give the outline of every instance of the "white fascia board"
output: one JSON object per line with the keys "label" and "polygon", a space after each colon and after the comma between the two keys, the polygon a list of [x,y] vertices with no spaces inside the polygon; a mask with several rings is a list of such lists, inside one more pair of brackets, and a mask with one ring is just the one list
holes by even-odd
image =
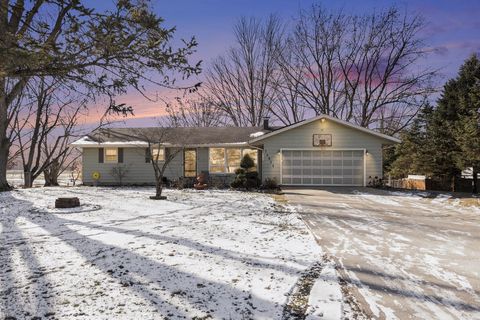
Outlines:
{"label": "white fascia board", "polygon": [[363,127],[326,115],[320,115],[313,118],[299,122],[294,124],[274,131],[266,134],[257,138],[250,140],[249,143],[254,143],[263,140],[280,133],[299,127],[324,118],[332,121],[364,132],[378,137],[395,143],[400,143],[401,140]]}

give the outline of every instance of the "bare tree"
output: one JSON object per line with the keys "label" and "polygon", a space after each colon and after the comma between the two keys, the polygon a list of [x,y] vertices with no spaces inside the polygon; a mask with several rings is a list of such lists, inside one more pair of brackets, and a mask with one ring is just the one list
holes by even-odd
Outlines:
{"label": "bare tree", "polygon": [[305,119],[307,114],[308,109],[302,97],[301,93],[302,69],[293,67],[295,62],[290,50],[284,40],[282,45],[281,54],[278,55],[276,70],[272,83],[271,82],[272,88],[275,92],[274,101],[270,107],[270,112],[273,117],[273,121],[278,121],[285,125],[289,125]]}
{"label": "bare tree", "polygon": [[[44,186],[58,186],[59,184],[58,179],[65,171],[70,169],[73,163],[77,162],[77,160],[81,157],[81,153],[77,149],[69,147],[69,143],[71,142],[73,138],[78,136],[78,134],[63,137],[64,143],[54,149],[50,146],[45,143],[43,150],[44,154],[44,158],[48,159],[49,158],[53,159],[52,163],[44,169],[43,173],[45,182]],[[55,151],[57,154],[55,157]]]}
{"label": "bare tree", "polygon": [[[9,136],[10,121],[9,112],[13,103],[22,93],[33,78],[49,76],[61,78],[68,82],[74,82],[77,88],[92,98],[105,95],[111,98],[132,88],[145,95],[144,82],[168,88],[180,88],[175,82],[175,74],[184,79],[200,72],[200,63],[191,65],[188,58],[194,51],[197,43],[194,38],[181,42],[182,46],[178,48],[171,45],[175,28],[163,27],[163,20],[152,11],[148,0],[129,0],[115,1],[113,9],[100,12],[86,6],[82,1],[74,0],[45,1],[37,0],[31,2],[2,0],[0,6],[0,190],[10,189],[5,176],[11,143]],[[155,77],[148,77],[149,71],[154,71]],[[189,88],[196,88],[198,84],[185,86]],[[113,110],[123,111],[121,107]]]}
{"label": "bare tree", "polygon": [[310,10],[301,11],[298,18],[283,47],[282,53],[277,61],[282,71],[283,78],[287,84],[294,87],[303,104],[318,114],[326,114],[339,117],[344,103],[340,88],[343,82],[342,74],[338,58],[341,40],[344,34],[347,25],[345,17],[341,14],[336,15],[330,14],[314,4]]}
{"label": "bare tree", "polygon": [[167,104],[166,109],[168,116],[168,120],[176,126],[185,127],[214,127],[222,125],[227,121],[224,116],[223,112],[211,97],[201,95],[197,95],[196,97],[188,99],[176,98],[174,102]]}
{"label": "bare tree", "polygon": [[149,159],[148,160],[151,164],[154,172],[156,192],[155,195],[150,197],[151,199],[158,200],[166,199],[166,197],[162,195],[164,184],[164,175],[167,168],[174,158],[175,159],[184,149],[185,144],[188,137],[188,132],[183,132],[180,136],[174,127],[166,127],[159,123],[159,126],[154,128],[148,128],[148,130],[140,129],[134,129],[131,135],[135,140],[144,142],[147,146],[146,155]]}
{"label": "bare tree", "polygon": [[266,22],[253,18],[241,18],[234,28],[234,32],[236,40],[236,45],[230,48],[227,53],[214,60],[207,73],[206,87],[210,94],[214,97],[217,104],[235,126],[257,126],[261,124],[263,117],[267,115],[274,102],[275,91],[274,86],[275,63],[279,48],[281,35],[283,31],[283,27],[278,18],[271,16]]}
{"label": "bare tree", "polygon": [[72,182],[73,186],[75,186],[77,181],[80,179],[82,172],[81,168],[81,164],[78,160],[74,160],[76,161],[71,162],[67,169],[69,170],[70,175],[70,179]]}
{"label": "bare tree", "polygon": [[424,103],[426,95],[434,91],[432,81],[436,75],[436,70],[420,67],[420,63],[427,53],[423,41],[418,37],[424,25],[423,19],[418,15],[402,14],[394,7],[382,12],[364,15],[348,15],[341,12],[330,12],[318,5],[313,5],[311,9],[301,11],[294,29],[287,41],[278,62],[288,84],[295,87],[304,105],[317,114],[326,114],[392,134],[397,132],[410,122]]}
{"label": "bare tree", "polygon": [[130,170],[128,165],[118,165],[112,168],[110,173],[115,179],[119,184],[121,186],[123,186],[123,182],[124,178],[128,175]]}
{"label": "bare tree", "polygon": [[[75,132],[78,118],[84,106],[82,102],[77,102],[65,92],[56,80],[42,78],[38,81],[29,83],[29,89],[31,93],[27,98],[26,107],[17,109],[19,113],[14,117],[13,130],[16,135],[16,139],[24,173],[24,187],[31,187],[35,179],[43,173],[46,173],[46,185],[58,185],[57,178],[62,166],[70,154],[69,143]],[[67,98],[60,98],[59,95],[67,95]]]}

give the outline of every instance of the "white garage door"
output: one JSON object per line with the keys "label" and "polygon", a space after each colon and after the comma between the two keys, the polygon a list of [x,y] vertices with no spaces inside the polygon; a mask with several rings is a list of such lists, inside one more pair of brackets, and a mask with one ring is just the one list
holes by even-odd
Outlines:
{"label": "white garage door", "polygon": [[307,185],[330,186],[362,186],[364,183],[364,150],[339,150],[335,151],[305,150],[282,150],[282,175],[281,180],[283,185]]}

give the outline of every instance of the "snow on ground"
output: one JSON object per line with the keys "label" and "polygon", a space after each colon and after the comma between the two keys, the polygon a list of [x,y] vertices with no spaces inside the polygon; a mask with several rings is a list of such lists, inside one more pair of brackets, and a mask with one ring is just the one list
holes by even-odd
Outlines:
{"label": "snow on ground", "polygon": [[306,320],[327,320],[342,319],[343,316],[342,311],[343,311],[344,299],[341,291],[341,287],[339,281],[335,268],[335,264],[330,260],[323,268],[319,278],[314,284],[311,290],[308,303],[309,307],[307,314]]}
{"label": "snow on ground", "polygon": [[340,274],[347,282],[347,287],[357,300],[369,318],[392,319],[480,319],[480,258],[478,251],[480,244],[480,216],[475,207],[458,205],[443,196],[433,199],[424,197],[413,192],[392,192],[367,188],[327,188],[323,190],[307,189],[286,190],[287,199],[292,203],[302,205],[303,217],[327,255],[334,256],[339,263]]}
{"label": "snow on ground", "polygon": [[[23,186],[24,182],[24,175],[23,170],[7,170],[7,179],[8,183],[14,186],[18,187]],[[66,170],[58,176],[58,181],[61,186],[69,186],[73,185],[73,183],[71,175],[71,171]],[[33,185],[36,186],[44,186],[45,182],[42,172],[38,178],[34,180]],[[81,179],[77,179],[77,185]]]}
{"label": "snow on ground", "polygon": [[[107,188],[77,187],[73,188],[39,188],[0,193],[0,318],[12,316],[18,319],[34,317],[66,319],[251,319],[277,319],[281,317],[286,297],[303,271],[321,258],[322,252],[295,212],[289,208],[278,204],[268,195],[223,191],[166,190],[167,201],[154,201],[147,198],[154,193],[152,188]],[[54,199],[60,196],[77,196],[84,205],[78,209],[53,209]],[[331,299],[339,299],[337,288],[325,292]],[[316,297],[321,300],[321,287],[315,287]],[[333,279],[332,270],[327,268],[328,278]],[[335,286],[331,279],[325,286]],[[325,301],[318,306],[327,306]]]}

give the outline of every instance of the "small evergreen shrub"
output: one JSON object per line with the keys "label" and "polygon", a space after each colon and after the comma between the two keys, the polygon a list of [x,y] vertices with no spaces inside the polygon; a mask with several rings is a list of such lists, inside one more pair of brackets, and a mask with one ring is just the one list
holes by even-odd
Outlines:
{"label": "small evergreen shrub", "polygon": [[236,175],[234,180],[231,184],[231,187],[237,189],[245,189],[249,190],[251,189],[258,188],[260,184],[260,180],[258,176],[258,172],[254,171],[255,164],[253,159],[246,153],[241,160],[240,164],[240,168],[235,170]]}
{"label": "small evergreen shrub", "polygon": [[277,182],[275,178],[266,178],[263,183],[261,187],[262,189],[267,190],[278,190],[280,189]]}
{"label": "small evergreen shrub", "polygon": [[241,160],[240,165],[240,167],[248,171],[255,167],[255,165],[254,161],[249,154],[245,154]]}

